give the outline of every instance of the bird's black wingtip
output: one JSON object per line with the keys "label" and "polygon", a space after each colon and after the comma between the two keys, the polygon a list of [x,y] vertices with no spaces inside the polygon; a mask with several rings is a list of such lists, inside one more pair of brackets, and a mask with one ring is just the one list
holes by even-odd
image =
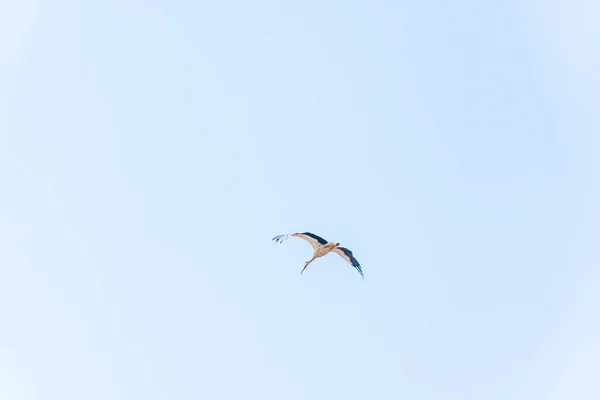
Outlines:
{"label": "bird's black wingtip", "polygon": [[272,240],[278,242],[278,243],[282,243],[284,239],[284,237],[287,235],[279,235],[275,236]]}
{"label": "bird's black wingtip", "polygon": [[356,262],[353,266],[355,267],[361,276],[361,277],[364,282],[364,276],[361,266]]}

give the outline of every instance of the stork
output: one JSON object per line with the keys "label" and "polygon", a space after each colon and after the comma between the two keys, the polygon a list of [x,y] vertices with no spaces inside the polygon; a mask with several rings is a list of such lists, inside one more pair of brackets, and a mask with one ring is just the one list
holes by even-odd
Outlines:
{"label": "stork", "polygon": [[294,233],[275,236],[272,240],[281,243],[286,240],[291,236],[302,238],[310,243],[314,250],[312,258],[306,261],[301,273],[301,275],[308,265],[318,258],[326,255],[331,252],[337,253],[339,255],[356,269],[364,280],[364,276],[360,265],[349,249],[340,246],[340,243],[334,242],[329,242],[321,237],[309,232],[305,232],[301,233]]}

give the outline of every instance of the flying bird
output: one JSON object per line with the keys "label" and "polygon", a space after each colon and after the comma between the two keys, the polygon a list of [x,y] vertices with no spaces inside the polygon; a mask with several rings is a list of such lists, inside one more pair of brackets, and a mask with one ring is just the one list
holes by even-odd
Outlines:
{"label": "flying bird", "polygon": [[299,237],[309,242],[314,250],[312,258],[305,262],[305,265],[301,272],[301,275],[308,265],[316,259],[324,256],[331,252],[336,253],[353,266],[360,274],[364,280],[364,276],[360,264],[353,255],[352,251],[344,247],[340,247],[340,243],[329,242],[315,234],[308,232],[301,233],[295,233],[275,236],[272,240],[281,243],[291,236]]}

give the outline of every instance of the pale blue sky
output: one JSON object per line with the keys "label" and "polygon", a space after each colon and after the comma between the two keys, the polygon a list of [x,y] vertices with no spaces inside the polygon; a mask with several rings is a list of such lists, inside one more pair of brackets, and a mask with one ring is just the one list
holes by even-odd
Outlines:
{"label": "pale blue sky", "polygon": [[[81,1],[7,0],[0,5],[0,339],[0,398],[9,400],[154,399],[283,399],[564,400],[600,398],[600,339],[599,210],[600,7],[591,1],[454,2],[332,1]],[[309,230],[351,248],[364,268],[365,281],[335,254],[315,261],[303,275],[299,273],[312,248],[295,237],[280,246],[270,241],[274,235]]]}

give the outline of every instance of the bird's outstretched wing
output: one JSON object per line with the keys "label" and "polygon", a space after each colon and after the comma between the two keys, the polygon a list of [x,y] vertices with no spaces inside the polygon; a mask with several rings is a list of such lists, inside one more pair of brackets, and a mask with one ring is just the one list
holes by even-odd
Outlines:
{"label": "bird's outstretched wing", "polygon": [[282,235],[278,235],[272,239],[280,243],[286,240],[289,236],[293,236],[301,238],[309,242],[314,249],[318,248],[319,246],[327,243],[327,241],[319,236],[309,232],[305,232],[301,233],[297,233]]}
{"label": "bird's outstretched wing", "polygon": [[353,255],[352,251],[346,248],[342,247],[338,247],[332,250],[332,251],[336,253],[349,263],[356,269],[364,280],[364,276],[361,267],[359,263]]}

